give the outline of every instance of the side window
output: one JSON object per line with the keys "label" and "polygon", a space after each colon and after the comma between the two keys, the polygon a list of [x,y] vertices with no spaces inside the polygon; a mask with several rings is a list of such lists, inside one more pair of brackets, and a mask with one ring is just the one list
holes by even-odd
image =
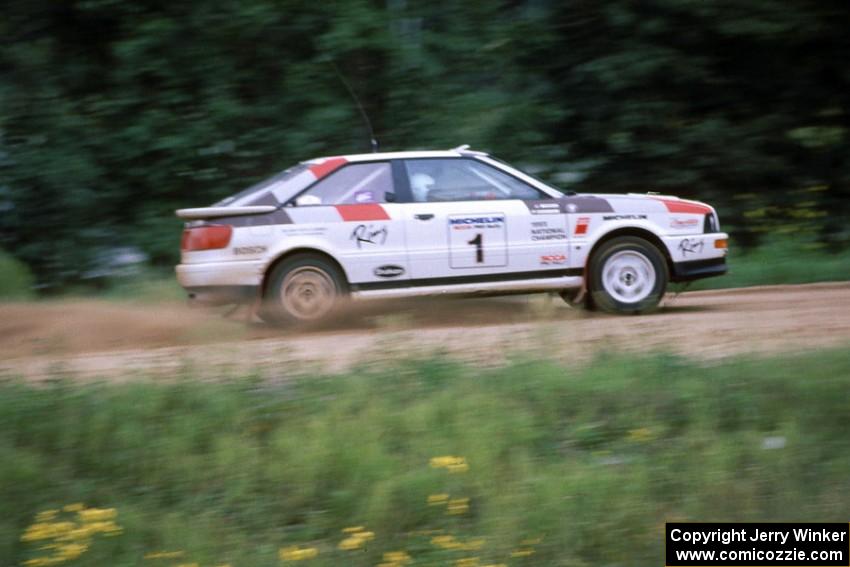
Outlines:
{"label": "side window", "polygon": [[491,166],[472,159],[451,158],[447,159],[430,159],[406,160],[405,164],[414,202],[425,202],[515,199],[529,200],[534,199],[545,199],[550,197],[522,181]]}
{"label": "side window", "polygon": [[317,183],[296,199],[297,206],[378,203],[386,203],[386,193],[393,191],[391,168],[389,162],[372,162],[374,163],[350,164],[331,174]]}

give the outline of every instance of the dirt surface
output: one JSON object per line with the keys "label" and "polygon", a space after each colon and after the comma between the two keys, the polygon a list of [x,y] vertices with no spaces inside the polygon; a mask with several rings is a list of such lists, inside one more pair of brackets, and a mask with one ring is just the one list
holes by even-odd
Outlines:
{"label": "dirt surface", "polygon": [[0,375],[41,379],[62,374],[85,378],[179,377],[186,372],[214,379],[250,372],[273,378],[342,370],[358,365],[442,353],[478,364],[498,364],[513,356],[542,356],[566,362],[580,362],[604,352],[670,352],[707,360],[738,354],[800,351],[818,347],[850,345],[850,282],[686,293],[668,297],[659,313],[634,317],[602,315],[575,309],[550,296],[520,296],[497,299],[456,300],[356,305],[322,327],[282,330],[211,312],[193,310],[181,304],[133,305],[94,301],[0,304]]}

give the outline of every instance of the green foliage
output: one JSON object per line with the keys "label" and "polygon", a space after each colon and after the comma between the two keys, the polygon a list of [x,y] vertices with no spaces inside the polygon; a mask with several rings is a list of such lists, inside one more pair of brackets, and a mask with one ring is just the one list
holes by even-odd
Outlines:
{"label": "green foliage", "polygon": [[[31,266],[42,283],[59,284],[81,278],[104,249],[117,245],[139,244],[158,266],[176,260],[179,226],[172,209],[212,202],[297,161],[315,156],[369,150],[363,122],[335,70],[336,66],[361,98],[384,149],[443,148],[466,142],[561,179],[570,178],[573,188],[591,191],[659,191],[704,199],[720,206],[723,221],[747,247],[764,237],[757,227],[775,228],[798,222],[801,207],[809,215],[806,227],[834,248],[847,245],[850,180],[846,60],[850,52],[847,2],[741,2],[654,1],[473,3],[452,0],[436,3],[340,1],[330,9],[319,2],[252,0],[242,2],[136,3],[116,0],[12,1],[0,26],[0,211],[0,244]],[[765,212],[755,228],[749,213]]]}
{"label": "green foliage", "polygon": [[[708,366],[662,355],[640,358],[607,356],[584,368],[565,368],[541,359],[483,371],[439,359],[399,361],[391,368],[374,367],[343,375],[213,383],[176,375],[175,381],[79,384],[58,379],[36,387],[6,380],[0,390],[0,555],[17,565],[36,551],[19,538],[38,512],[78,502],[90,507],[115,508],[123,534],[97,541],[75,565],[139,565],[145,553],[182,550],[181,563],[277,566],[279,548],[317,549],[316,565],[375,565],[386,551],[404,550],[414,558],[440,564],[475,555],[484,563],[658,565],[663,521],[842,521],[850,504],[847,393],[850,368],[846,349],[767,359],[738,359]],[[374,533],[374,539],[356,551],[339,550],[343,528],[359,525]],[[431,458],[454,455],[455,471],[433,466]],[[434,543],[434,536],[449,536],[476,550]],[[427,501],[444,493],[456,503]],[[534,551],[527,559],[510,555],[521,549]]]}
{"label": "green foliage", "polygon": [[30,298],[33,294],[33,277],[26,265],[1,250],[0,251],[0,300],[17,300]]}

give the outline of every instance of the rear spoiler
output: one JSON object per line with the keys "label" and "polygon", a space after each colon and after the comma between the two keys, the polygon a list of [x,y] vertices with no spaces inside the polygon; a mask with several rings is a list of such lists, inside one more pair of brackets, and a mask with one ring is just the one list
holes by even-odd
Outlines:
{"label": "rear spoiler", "polygon": [[251,215],[269,213],[274,212],[277,208],[276,206],[266,205],[260,206],[215,207],[178,209],[175,213],[177,217],[187,220],[195,220],[222,217]]}

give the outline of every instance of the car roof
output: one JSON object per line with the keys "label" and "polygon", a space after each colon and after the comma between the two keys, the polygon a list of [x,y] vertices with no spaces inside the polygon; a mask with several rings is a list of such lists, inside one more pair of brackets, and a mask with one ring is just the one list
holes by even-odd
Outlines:
{"label": "car roof", "polygon": [[450,150],[405,151],[391,152],[384,152],[330,156],[316,159],[323,160],[338,158],[344,159],[348,162],[360,162],[380,160],[397,159],[434,158],[452,158],[488,155],[483,152],[473,151],[462,147]]}

